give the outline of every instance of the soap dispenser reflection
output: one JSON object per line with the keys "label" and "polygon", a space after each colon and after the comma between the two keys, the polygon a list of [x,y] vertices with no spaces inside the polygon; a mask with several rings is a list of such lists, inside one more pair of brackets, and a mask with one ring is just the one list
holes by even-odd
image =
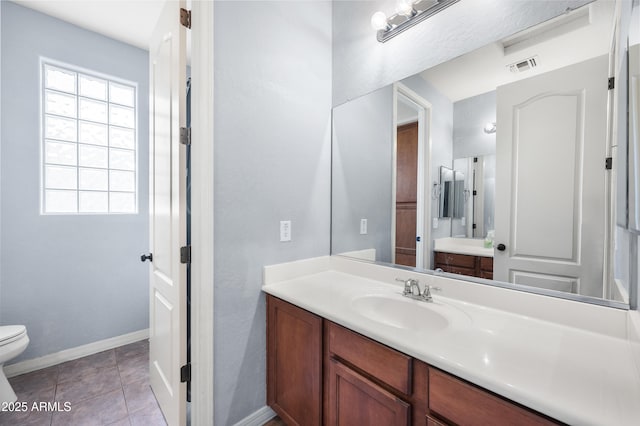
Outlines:
{"label": "soap dispenser reflection", "polygon": [[495,230],[489,230],[484,240],[484,247],[487,248],[492,248],[495,237]]}

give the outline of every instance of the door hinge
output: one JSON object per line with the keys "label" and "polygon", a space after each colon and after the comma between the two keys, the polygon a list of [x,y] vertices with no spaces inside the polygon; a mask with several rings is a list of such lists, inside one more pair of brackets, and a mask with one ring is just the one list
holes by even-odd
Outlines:
{"label": "door hinge", "polygon": [[477,227],[477,226],[474,222],[472,225],[472,229],[476,229]]}
{"label": "door hinge", "polygon": [[183,264],[190,264],[191,262],[191,247],[192,246],[188,245],[180,248],[180,262]]}
{"label": "door hinge", "polygon": [[181,127],[180,130],[180,143],[184,145],[191,145],[191,128],[189,127]]}
{"label": "door hinge", "polygon": [[473,190],[472,194],[473,196],[477,196],[477,190]]}
{"label": "door hinge", "polygon": [[180,21],[181,25],[189,29],[191,28],[191,11],[183,8],[181,8],[180,11]]}
{"label": "door hinge", "polygon": [[611,157],[607,157],[605,160],[605,169],[608,170],[612,170],[613,164],[613,158]]}
{"label": "door hinge", "polygon": [[191,364],[187,363],[180,368],[180,377],[181,383],[188,382],[192,381],[191,380]]}
{"label": "door hinge", "polygon": [[615,77],[610,77],[608,80],[608,90],[610,90],[614,89],[615,85]]}

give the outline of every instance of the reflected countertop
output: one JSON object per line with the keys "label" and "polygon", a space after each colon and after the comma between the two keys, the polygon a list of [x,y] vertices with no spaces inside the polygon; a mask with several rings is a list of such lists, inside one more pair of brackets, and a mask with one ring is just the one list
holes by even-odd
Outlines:
{"label": "reflected countertop", "polygon": [[[438,329],[422,327],[419,321],[412,327],[402,328],[374,320],[355,309],[354,301],[367,296],[401,298],[402,285],[390,278],[403,272],[363,262],[328,257],[265,267],[263,291],[346,327],[468,381],[568,424],[595,425],[617,425],[638,424],[640,417],[640,323],[638,312],[601,307],[489,287],[477,286],[467,288],[468,283],[449,278],[409,273],[423,283],[443,288],[433,296],[437,302],[463,313],[469,320],[457,321],[450,327]],[[523,307],[524,313],[510,312],[500,306]],[[593,324],[584,324],[584,318],[593,318]],[[582,318],[579,325],[575,325],[576,318]],[[550,310],[557,313],[545,315]]]}
{"label": "reflected countertop", "polygon": [[447,237],[445,238],[439,238],[434,240],[434,251],[476,256],[489,257],[494,257],[494,249],[484,247],[484,239],[461,238],[453,237]]}

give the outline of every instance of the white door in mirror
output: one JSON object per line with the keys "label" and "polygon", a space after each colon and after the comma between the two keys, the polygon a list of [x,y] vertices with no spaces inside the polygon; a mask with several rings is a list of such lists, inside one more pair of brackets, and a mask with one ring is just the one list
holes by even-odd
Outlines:
{"label": "white door in mirror", "polygon": [[494,252],[494,279],[513,283],[603,298],[603,265],[605,238],[605,214],[607,204],[605,158],[607,154],[607,99],[608,57],[605,55],[497,88],[497,114],[496,163],[500,165],[496,170],[495,247],[501,246],[503,250]]}

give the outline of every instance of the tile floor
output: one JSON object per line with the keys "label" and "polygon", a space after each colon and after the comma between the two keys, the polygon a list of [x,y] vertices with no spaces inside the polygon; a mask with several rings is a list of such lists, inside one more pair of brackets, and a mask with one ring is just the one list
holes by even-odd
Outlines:
{"label": "tile floor", "polygon": [[[9,380],[18,397],[18,401],[27,402],[30,409],[34,402],[59,402],[60,411],[32,410],[19,413],[0,412],[0,426],[75,426],[111,425],[118,426],[167,426],[149,385],[148,360],[148,341],[145,340],[40,370],[14,377]],[[69,403],[71,410],[64,412],[65,402]]]}

